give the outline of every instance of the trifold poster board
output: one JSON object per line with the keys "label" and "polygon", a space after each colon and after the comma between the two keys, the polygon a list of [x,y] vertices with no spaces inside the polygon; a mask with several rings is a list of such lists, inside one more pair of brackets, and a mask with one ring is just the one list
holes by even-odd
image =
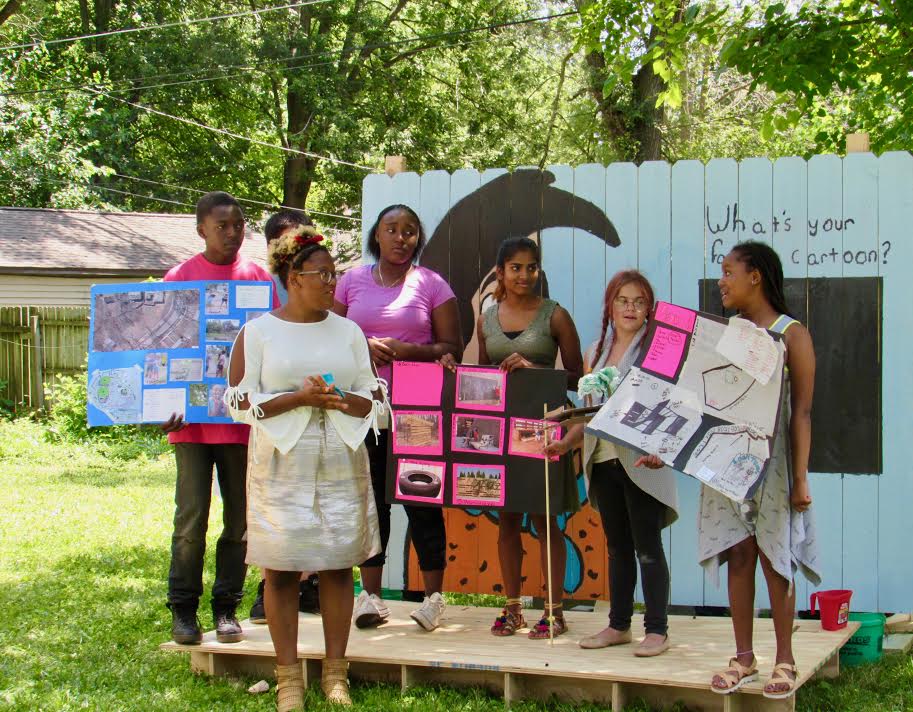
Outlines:
{"label": "trifold poster board", "polygon": [[[387,501],[413,505],[454,507],[538,513],[545,512],[544,443],[543,403],[551,410],[566,403],[567,372],[547,369],[522,369],[508,374],[494,367],[458,366],[456,374],[434,363],[394,362],[390,392],[391,413],[387,476]],[[556,508],[564,501],[563,461],[550,461],[550,498]],[[548,438],[560,437],[560,430],[552,430]]]}
{"label": "trifold poster board", "polygon": [[268,282],[194,281],[96,285],[91,288],[90,335],[88,366],[88,426],[165,422],[174,413],[183,414],[185,421],[193,423],[232,423],[222,399],[226,387],[230,349],[244,323],[272,310],[272,284]]}
{"label": "trifold poster board", "polygon": [[785,349],[780,335],[758,328],[743,318],[726,319],[659,301],[649,321],[641,353],[621,383],[585,429],[593,435],[626,445],[644,453],[658,455],[666,464],[697,479],[738,502],[750,498],[763,480],[774,447],[783,383]]}

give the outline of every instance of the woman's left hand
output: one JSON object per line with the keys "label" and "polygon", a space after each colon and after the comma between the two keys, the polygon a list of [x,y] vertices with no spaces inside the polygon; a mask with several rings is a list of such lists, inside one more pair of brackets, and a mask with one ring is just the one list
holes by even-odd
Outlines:
{"label": "woman's left hand", "polygon": [[503,360],[500,365],[500,369],[508,372],[509,373],[514,371],[514,370],[526,368],[535,368],[535,365],[518,353],[515,352]]}
{"label": "woman's left hand", "polygon": [[646,467],[650,469],[661,469],[664,465],[663,461],[655,454],[651,454],[642,456],[635,461],[634,467]]}
{"label": "woman's left hand", "polygon": [[801,512],[808,510],[812,503],[812,499],[810,494],[807,479],[794,480],[791,495],[791,505],[796,511]]}

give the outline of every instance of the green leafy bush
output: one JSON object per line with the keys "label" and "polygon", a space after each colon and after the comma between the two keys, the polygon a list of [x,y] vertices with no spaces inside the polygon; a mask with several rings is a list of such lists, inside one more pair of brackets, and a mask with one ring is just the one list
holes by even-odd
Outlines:
{"label": "green leafy bush", "polygon": [[[11,418],[14,414],[14,403],[11,399],[0,396],[0,418]],[[4,391],[8,385],[7,381],[0,379],[0,392]]]}
{"label": "green leafy bush", "polygon": [[109,457],[118,460],[131,460],[142,457],[154,458],[168,451],[167,437],[156,426],[115,426],[99,428],[89,428],[87,424],[87,372],[82,372],[77,375],[60,377],[57,383],[46,387],[48,404],[50,412],[45,433],[46,438],[55,442],[93,442]]}

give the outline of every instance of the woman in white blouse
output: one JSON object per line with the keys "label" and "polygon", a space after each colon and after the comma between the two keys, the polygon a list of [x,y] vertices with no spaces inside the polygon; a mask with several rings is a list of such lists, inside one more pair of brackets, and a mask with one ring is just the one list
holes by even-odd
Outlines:
{"label": "woman in white blouse", "polygon": [[[380,551],[376,509],[372,492],[364,440],[384,397],[372,367],[366,339],[357,324],[332,313],[336,275],[333,260],[311,226],[275,241],[270,253],[271,269],[288,289],[288,304],[245,325],[232,350],[227,398],[234,419],[252,425],[248,479],[247,563],[266,570],[265,603],[269,629],[276,653],[278,686],[277,704],[279,711],[303,709],[304,682],[297,654],[299,572],[319,570],[326,655],[323,666],[322,687],[329,701],[349,705],[345,655],[353,604],[352,567]],[[322,376],[333,374],[332,387]]]}

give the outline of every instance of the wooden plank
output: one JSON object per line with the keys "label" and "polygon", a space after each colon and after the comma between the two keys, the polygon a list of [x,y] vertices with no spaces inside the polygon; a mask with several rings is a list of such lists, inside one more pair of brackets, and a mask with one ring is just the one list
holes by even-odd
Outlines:
{"label": "wooden plank", "polygon": [[[570,227],[555,227],[543,230],[540,236],[542,255],[543,271],[548,278],[549,296],[573,313],[574,287],[574,238],[574,230]],[[566,165],[552,165],[547,167],[547,171],[553,175],[555,179],[551,186],[570,193],[574,193],[574,170]],[[567,214],[561,217],[565,219],[568,226],[572,224],[573,214]]]}
{"label": "wooden plank", "polygon": [[[639,238],[638,215],[638,169],[634,163],[611,163],[606,169],[605,194],[605,213],[616,229],[620,240],[620,246],[605,251],[605,271],[607,282],[618,271],[638,268],[638,242]],[[601,336],[597,333],[594,338]]]}
{"label": "wooden plank", "polygon": [[[878,512],[878,610],[913,611],[913,558],[909,553],[907,541],[898,532],[909,531],[910,505],[913,500],[913,480],[910,469],[909,449],[913,436],[913,425],[909,416],[909,406],[913,401],[913,374],[910,370],[910,354],[913,349],[913,282],[907,274],[908,265],[913,264],[913,242],[910,238],[910,227],[913,223],[913,157],[907,152],[890,152],[879,157],[879,252],[881,259],[879,267],[883,280],[882,370],[884,383],[882,403],[883,441],[883,473],[880,477]],[[908,417],[897,417],[906,412]]]}
{"label": "wooden plank", "polygon": [[[713,159],[706,165],[704,186],[705,198],[705,273],[708,279],[718,279],[723,258],[738,240],[741,229],[738,194],[738,183],[739,165],[732,159]],[[728,596],[726,582],[726,571],[722,570],[719,588],[715,585],[708,575],[704,573],[704,606],[728,606]]]}
{"label": "wooden plank", "polygon": [[772,186],[773,178],[771,161],[766,158],[749,158],[740,162],[738,173],[738,194],[739,216],[744,223],[739,225],[738,236],[739,241],[753,240],[771,244],[773,231]]}
{"label": "wooden plank", "polygon": [[907,613],[898,613],[888,617],[885,622],[885,633],[913,633],[913,620],[911,620],[911,614]]}
{"label": "wooden plank", "polygon": [[362,185],[362,234],[363,256],[368,262],[373,261],[365,249],[370,229],[375,222],[380,211],[391,203],[392,183],[391,179],[385,174],[369,174],[364,179]]}
{"label": "wooden plank", "polygon": [[[841,247],[841,267],[843,277],[873,276],[878,274],[877,234],[878,230],[878,185],[877,160],[871,154],[859,153],[843,158],[843,185],[841,214],[834,216],[835,245],[839,240]],[[843,566],[845,587],[854,590],[852,605],[855,610],[878,610],[878,571],[873,576],[872,563],[878,561],[878,503],[879,477],[851,474],[844,474],[843,481],[844,519],[843,524]],[[877,322],[876,314],[871,314],[871,320]],[[841,305],[848,310],[852,305]]]}
{"label": "wooden plank", "polygon": [[638,174],[638,268],[651,282],[657,300],[669,300],[672,264],[671,259],[671,170],[668,163],[660,161],[649,161],[639,165]]}
{"label": "wooden plank", "polygon": [[[425,173],[421,175],[420,195],[417,210],[420,216],[427,239],[430,240],[450,207],[450,186],[451,176],[447,171],[437,170]],[[451,236],[449,230],[444,230],[435,236],[435,240],[444,240],[447,244],[447,253],[450,254],[451,249],[450,242]],[[449,262],[446,271],[441,271],[441,275],[449,281]]]}
{"label": "wooden plank", "polygon": [[[671,169],[671,260],[673,267],[671,274],[670,299],[673,303],[695,309],[699,307],[699,281],[705,277],[704,249],[695,249],[703,246],[705,237],[704,218],[704,165],[698,161],[678,161]],[[677,474],[679,505],[679,518],[666,532],[669,538],[666,542],[671,579],[671,603],[679,605],[702,605],[704,594],[703,574],[698,562],[698,530],[696,524],[699,514],[700,484],[695,478]]]}
{"label": "wooden plank", "polygon": [[[835,241],[840,236],[832,229],[824,230],[824,221],[842,218],[842,163],[836,155],[813,156],[808,163],[808,216],[807,220],[808,238],[808,277],[842,277],[842,266],[832,258],[842,247],[842,241]],[[819,559],[823,579],[820,589],[844,589],[843,535],[844,525],[844,499],[842,475],[833,473],[810,473],[809,478],[816,528],[818,532]],[[807,326],[815,338],[815,315],[810,311]],[[828,348],[826,343],[815,343],[816,351]]]}
{"label": "wooden plank", "polygon": [[[574,266],[573,277],[574,301],[570,309],[582,343],[588,344],[595,340],[602,317],[602,303],[598,296],[603,293],[607,280],[605,260],[607,248],[602,240],[582,229],[575,229],[573,243]],[[574,172],[574,190],[577,197],[587,201],[604,211],[606,207],[606,167],[598,164],[585,164],[576,168]]]}
{"label": "wooden plank", "polygon": [[892,633],[884,636],[883,645],[883,652],[886,655],[899,654],[909,654],[913,648],[913,634],[909,633]]}

